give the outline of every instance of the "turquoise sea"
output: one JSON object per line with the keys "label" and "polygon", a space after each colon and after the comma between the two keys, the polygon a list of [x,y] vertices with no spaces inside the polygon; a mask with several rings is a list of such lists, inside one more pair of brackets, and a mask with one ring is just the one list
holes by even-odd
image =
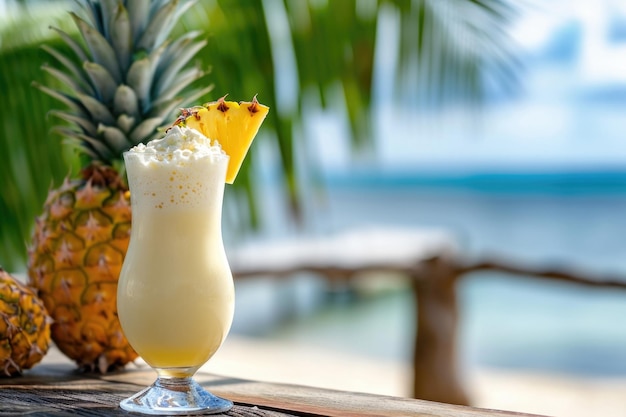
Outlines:
{"label": "turquoise sea", "polygon": [[[455,235],[465,253],[477,259],[489,254],[540,267],[564,267],[597,277],[626,277],[626,171],[604,169],[583,172],[495,173],[432,175],[392,175],[352,173],[328,178],[319,196],[317,209],[309,214],[315,227],[327,231],[374,225],[440,227]],[[475,273],[465,277],[461,285],[461,354],[464,365],[544,370],[583,375],[605,376],[626,375],[626,291],[590,288],[498,273]],[[238,304],[233,331],[253,336],[302,341],[314,345],[383,358],[410,361],[413,336],[413,301],[408,288],[393,288],[373,294],[354,294],[330,293],[323,283],[311,276],[298,276],[288,283],[279,284],[270,280],[238,284]]]}

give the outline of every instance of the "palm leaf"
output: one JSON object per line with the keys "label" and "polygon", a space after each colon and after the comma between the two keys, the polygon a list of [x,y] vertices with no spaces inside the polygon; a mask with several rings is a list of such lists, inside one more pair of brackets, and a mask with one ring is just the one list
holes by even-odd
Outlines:
{"label": "palm leaf", "polygon": [[[390,30],[383,23],[394,15],[399,38],[393,85],[396,99],[432,105],[460,99],[480,102],[483,96],[485,74],[488,70],[507,86],[515,79],[515,61],[504,30],[516,12],[510,0],[379,0],[372,2],[357,0],[316,1],[308,0],[259,1],[255,0],[217,0],[212,2],[186,3],[191,8],[172,30],[178,36],[188,33],[184,41],[198,42],[199,30],[209,43],[200,53],[197,74],[211,69],[209,86],[190,72],[188,82],[194,97],[178,97],[172,83],[172,94],[158,103],[153,116],[165,114],[188,100],[211,101],[227,93],[234,99],[247,99],[258,94],[259,100],[272,108],[259,141],[273,140],[281,163],[284,194],[295,219],[301,212],[299,195],[303,181],[295,164],[295,154],[305,138],[293,132],[306,121],[306,114],[314,102],[327,111],[345,110],[355,147],[367,145],[371,140],[372,89],[377,53],[378,30]],[[55,59],[72,66],[77,46],[67,37],[76,38],[77,32],[64,10],[66,2],[25,2],[29,6],[9,15],[20,17],[0,26],[0,89],[3,93],[3,118],[0,129],[0,155],[6,156],[0,167],[0,261],[8,269],[20,269],[26,256],[25,243],[51,183],[59,183],[62,177],[79,165],[71,150],[59,147],[59,138],[48,134],[49,125],[44,115],[58,106],[58,101],[29,85],[34,81],[40,85],[61,84],[67,80],[39,69],[51,57],[37,46],[44,43]],[[238,213],[238,223],[246,216],[248,226],[258,224],[254,190],[255,152],[253,147],[243,166],[231,196]],[[152,10],[152,19],[141,24],[154,28],[141,40],[134,34],[124,33],[118,44],[125,45],[131,36],[136,43],[159,44],[170,24],[164,21],[165,31],[159,30],[159,7],[170,7],[167,1],[132,0],[126,7]],[[90,36],[86,47],[99,53],[101,63],[114,78],[119,75],[119,67],[106,68],[124,51],[112,51],[103,46],[97,35]],[[284,73],[283,62],[275,63],[285,51],[293,56],[296,83],[284,99],[284,86],[276,81]],[[88,22],[79,21],[82,32],[91,32],[97,14],[106,13],[115,17],[117,1],[107,0],[105,7],[97,7],[81,12]],[[175,55],[177,49],[165,47],[161,62],[141,72],[166,77],[166,58]],[[134,120],[112,120],[106,115],[108,125],[128,130],[134,127]],[[110,96],[105,78],[94,83]],[[41,30],[52,25],[67,35],[64,42],[55,30]],[[120,15],[118,25],[125,26],[125,16]],[[95,80],[84,79],[85,88]],[[113,140],[117,131],[110,127]]]}
{"label": "palm leaf", "polygon": [[[55,49],[66,55],[71,55],[73,51],[48,29],[49,16],[46,21],[41,20],[41,13],[32,13],[31,16],[38,16],[39,21],[33,21],[34,17],[16,20],[11,36],[5,36],[4,32],[0,34],[3,44],[0,53],[0,89],[3,93],[2,110],[3,117],[0,126],[0,153],[4,162],[0,165],[0,241],[0,264],[12,271],[23,271],[26,254],[26,243],[30,235],[35,216],[39,214],[49,187],[54,183],[59,183],[61,179],[76,167],[76,161],[70,149],[61,146],[59,138],[48,133],[51,126],[45,116],[58,102],[30,84],[34,81],[40,84],[62,86],[61,82],[39,68],[50,56],[39,47],[44,38]],[[31,37],[23,36],[21,46],[17,42],[23,32],[29,33]],[[46,28],[39,33],[41,27]]]}

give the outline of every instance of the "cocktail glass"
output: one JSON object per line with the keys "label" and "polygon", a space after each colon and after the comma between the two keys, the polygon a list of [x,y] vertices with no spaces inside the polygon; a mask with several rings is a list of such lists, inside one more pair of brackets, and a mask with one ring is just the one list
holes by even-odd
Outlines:
{"label": "cocktail glass", "polygon": [[132,215],[131,239],[118,284],[118,314],[125,335],[133,348],[157,372],[157,379],[151,386],[121,402],[120,407],[128,411],[157,415],[165,415],[225,412],[233,406],[232,402],[212,395],[192,379],[194,373],[217,351],[230,329],[234,310],[234,286],[222,239],[221,228],[222,205],[228,156],[220,154],[174,158],[166,153],[142,153],[131,150],[124,155],[131,195]]}

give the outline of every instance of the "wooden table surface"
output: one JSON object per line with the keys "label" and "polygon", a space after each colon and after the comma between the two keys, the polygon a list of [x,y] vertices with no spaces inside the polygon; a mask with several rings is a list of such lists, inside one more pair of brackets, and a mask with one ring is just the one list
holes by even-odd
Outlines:
{"label": "wooden table surface", "polygon": [[[402,416],[456,417],[498,417],[531,416],[524,414],[451,405],[419,400],[329,390],[302,386],[259,382],[212,375],[201,370],[196,376],[196,380],[214,394],[232,400],[235,404],[234,408],[224,415],[234,417],[330,416],[337,417]],[[156,375],[150,368],[129,365],[125,371],[104,375],[79,373],[71,362],[53,348],[41,363],[19,377],[9,378],[0,378],[0,416],[22,415],[37,416],[110,416],[135,415],[121,410],[118,405],[121,400],[139,391],[153,382]]]}

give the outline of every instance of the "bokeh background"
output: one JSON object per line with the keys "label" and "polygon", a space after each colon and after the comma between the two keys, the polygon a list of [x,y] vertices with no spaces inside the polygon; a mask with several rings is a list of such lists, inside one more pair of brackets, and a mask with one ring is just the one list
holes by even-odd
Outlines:
{"label": "bokeh background", "polygon": [[[626,276],[626,4],[618,0],[526,0],[319,0],[207,1],[199,2],[184,15],[177,30],[203,29],[210,42],[197,58],[212,72],[202,81],[216,85],[207,102],[228,93],[230,99],[249,99],[255,94],[273,109],[252,149],[239,184],[226,192],[224,233],[229,246],[296,236],[306,238],[366,227],[439,228],[453,236],[470,259],[492,254],[531,265],[559,265],[595,276]],[[587,288],[498,273],[475,273],[463,280],[460,290],[462,311],[460,357],[476,405],[555,415],[624,415],[626,382],[626,292]],[[347,289],[332,288],[317,277],[303,274],[281,282],[269,277],[238,283],[238,305],[232,334],[216,358],[215,370],[247,376],[398,395],[410,393],[410,366],[414,326],[413,301],[408,283],[380,281]],[[52,84],[39,67],[52,59],[40,48],[42,42],[63,48],[51,25],[76,35],[66,11],[74,7],[71,1],[4,1],[0,1],[0,265],[19,273],[25,270],[26,246],[49,187],[78,168],[77,156],[48,131],[51,125],[45,112],[61,105],[30,86],[33,80]]]}

